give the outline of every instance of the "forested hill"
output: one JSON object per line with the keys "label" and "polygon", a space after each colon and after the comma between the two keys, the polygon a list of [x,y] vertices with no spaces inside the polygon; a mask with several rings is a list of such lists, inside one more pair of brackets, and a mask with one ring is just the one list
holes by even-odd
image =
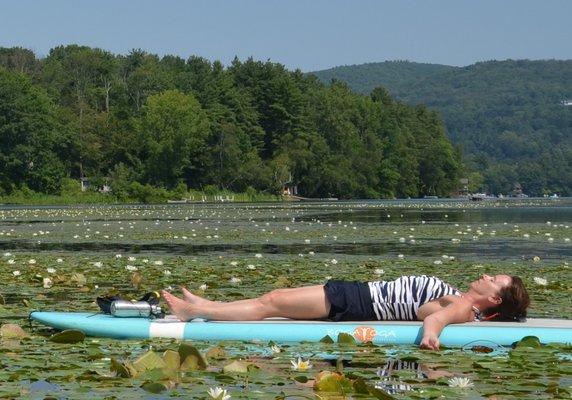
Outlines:
{"label": "forested hill", "polygon": [[457,188],[462,167],[460,157],[447,138],[439,114],[422,106],[413,107],[394,101],[381,88],[368,95],[355,94],[345,83],[323,84],[313,77],[275,63],[235,59],[228,67],[199,57],[157,56],[138,49],[126,55],[116,55],[101,49],[71,45],[52,48],[47,57],[39,59],[32,51],[20,48],[0,48],[0,195],[32,190],[44,193],[60,193],[69,189],[82,177],[88,177],[92,182],[108,180],[116,198],[143,198],[139,194],[162,188],[184,193],[187,188],[216,187],[238,191],[258,191],[280,193],[285,186],[297,185],[300,195],[312,197],[366,198],[434,195],[448,196]]}
{"label": "forested hill", "polygon": [[516,183],[520,183],[526,193],[537,195],[548,193],[558,193],[562,195],[572,195],[572,106],[565,106],[560,102],[572,99],[572,60],[563,61],[551,60],[539,61],[517,60],[483,62],[465,67],[456,67],[406,62],[388,62],[340,67],[312,73],[325,83],[337,78],[348,83],[353,89],[368,94],[374,87],[383,86],[396,98],[411,104],[423,104],[442,113],[448,135],[454,143],[461,146],[466,164],[469,168],[480,173],[470,175],[474,184],[484,177],[484,186],[494,193],[509,193]]}
{"label": "forested hill", "polygon": [[369,94],[376,86],[382,86],[392,92],[400,88],[404,85],[441,73],[457,69],[456,67],[438,64],[419,63],[404,61],[388,61],[376,63],[367,63],[358,65],[340,66],[325,70],[313,72],[323,83],[330,83],[333,79],[345,82],[354,90],[360,93]]}

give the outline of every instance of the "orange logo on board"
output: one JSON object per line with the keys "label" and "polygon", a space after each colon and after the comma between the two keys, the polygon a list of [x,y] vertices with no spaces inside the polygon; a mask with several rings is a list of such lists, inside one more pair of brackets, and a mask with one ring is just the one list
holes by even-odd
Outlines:
{"label": "orange logo on board", "polygon": [[358,326],[354,331],[353,336],[358,340],[365,343],[368,342],[372,342],[377,333],[375,329],[371,327],[365,326]]}

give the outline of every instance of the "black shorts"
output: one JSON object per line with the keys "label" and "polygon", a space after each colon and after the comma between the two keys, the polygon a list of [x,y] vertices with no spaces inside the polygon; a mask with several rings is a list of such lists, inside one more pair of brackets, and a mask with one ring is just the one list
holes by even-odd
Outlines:
{"label": "black shorts", "polygon": [[329,280],[324,286],[326,297],[331,305],[330,311],[327,319],[334,321],[360,321],[377,320],[376,316],[374,312],[369,287],[367,283],[359,282],[352,282],[336,280]]}

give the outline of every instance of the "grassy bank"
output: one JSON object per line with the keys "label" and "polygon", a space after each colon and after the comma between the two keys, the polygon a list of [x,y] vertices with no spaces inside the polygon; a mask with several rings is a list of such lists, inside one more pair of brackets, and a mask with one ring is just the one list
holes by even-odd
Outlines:
{"label": "grassy bank", "polygon": [[70,188],[57,195],[41,193],[36,192],[26,188],[14,191],[9,195],[0,196],[0,204],[21,205],[66,205],[89,204],[152,204],[183,201],[192,202],[252,202],[281,201],[283,197],[265,192],[259,192],[252,188],[248,188],[245,192],[239,193],[226,190],[221,190],[214,186],[207,186],[202,190],[189,190],[185,188],[178,188],[174,190],[167,190],[135,182],[117,192],[102,193],[91,190],[82,191],[77,187]]}

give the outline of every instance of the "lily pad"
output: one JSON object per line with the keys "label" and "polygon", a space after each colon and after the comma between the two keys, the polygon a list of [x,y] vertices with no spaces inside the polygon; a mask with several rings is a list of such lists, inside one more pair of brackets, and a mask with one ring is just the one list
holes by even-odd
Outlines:
{"label": "lily pad", "polygon": [[334,341],[328,334],[321,339],[320,340],[321,343],[332,344],[334,343]]}
{"label": "lily pad", "polygon": [[110,366],[110,370],[116,374],[116,376],[123,378],[129,378],[137,375],[137,370],[129,363],[122,363],[113,358],[112,357]]}
{"label": "lily pad", "polygon": [[189,344],[182,342],[179,347],[178,352],[180,356],[181,364],[181,370],[205,369],[208,365],[207,361],[201,353],[193,346]]}
{"label": "lily pad", "polygon": [[530,348],[539,348],[543,346],[540,342],[539,338],[535,336],[526,336],[516,343],[516,348],[523,348],[521,347]]}
{"label": "lily pad", "polygon": [[140,387],[144,390],[151,393],[157,394],[165,391],[170,389],[173,385],[167,382],[146,382]]}
{"label": "lily pad", "polygon": [[232,373],[237,373],[239,374],[248,373],[248,365],[250,364],[240,361],[236,360],[223,367],[223,373],[227,374]]}
{"label": "lily pad", "polygon": [[138,372],[142,372],[148,370],[167,368],[167,365],[163,359],[158,354],[153,351],[148,351],[133,362],[133,366]]}
{"label": "lily pad", "polygon": [[223,359],[226,357],[226,353],[224,349],[223,348],[219,346],[215,346],[207,351],[206,356],[207,359]]}
{"label": "lily pad", "polygon": [[0,334],[2,338],[7,339],[22,339],[30,336],[29,334],[22,329],[19,325],[15,324],[3,324],[0,328]]}
{"label": "lily pad", "polygon": [[347,344],[356,344],[356,341],[354,337],[348,333],[340,332],[338,335],[337,341],[338,343]]}
{"label": "lily pad", "polygon": [[84,341],[85,337],[85,333],[79,330],[69,329],[70,330],[65,330],[57,333],[53,335],[49,338],[50,341],[56,343],[66,343],[70,344]]}
{"label": "lily pad", "polygon": [[353,386],[350,380],[346,378],[341,374],[335,372],[327,371],[322,371],[316,376],[316,380],[314,386],[314,390],[320,392],[325,392],[334,393],[342,395],[353,391]]}
{"label": "lily pad", "polygon": [[81,287],[85,286],[87,282],[87,280],[84,274],[80,273],[73,273],[70,278],[70,282],[74,283],[76,286]]}
{"label": "lily pad", "polygon": [[181,364],[180,360],[180,356],[178,352],[173,350],[168,349],[170,350],[166,350],[163,354],[163,360],[166,365],[168,369],[174,370],[178,370]]}

